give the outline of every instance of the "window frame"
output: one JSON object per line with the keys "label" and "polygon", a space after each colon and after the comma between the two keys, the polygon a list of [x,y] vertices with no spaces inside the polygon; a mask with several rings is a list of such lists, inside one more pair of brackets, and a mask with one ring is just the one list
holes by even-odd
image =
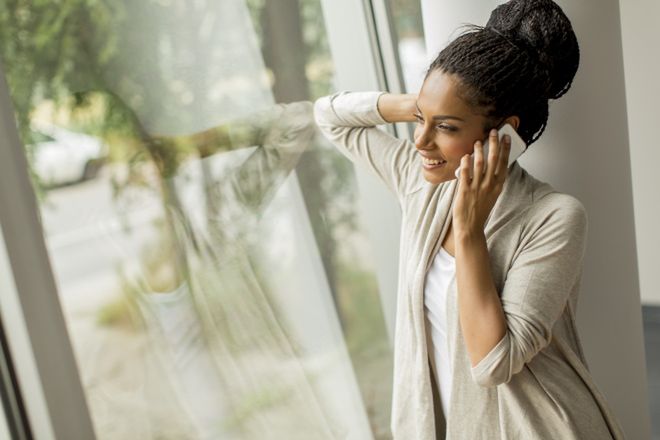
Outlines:
{"label": "window frame", "polygon": [[4,281],[0,287],[0,309],[10,350],[30,425],[24,429],[40,439],[95,438],[92,424],[62,310],[42,231],[36,197],[28,175],[28,165],[23,145],[20,140],[3,68],[0,64],[0,186],[0,223],[2,234],[0,244],[0,270]]}
{"label": "window frame", "polygon": [[[49,259],[41,225],[37,199],[28,174],[28,165],[23,145],[20,140],[4,71],[0,64],[0,208],[0,301],[0,311],[19,388],[11,398],[15,400],[22,395],[29,426],[22,426],[23,431],[41,439],[77,438],[92,439],[96,437]],[[341,90],[386,90],[393,93],[405,93],[391,13],[387,0],[319,0],[322,6],[336,77],[336,87]],[[359,212],[373,246],[376,272],[390,343],[393,344],[398,260],[398,249],[401,214],[396,200],[373,177],[356,167],[359,191]],[[411,137],[409,124],[395,124],[384,129]],[[389,236],[391,240],[378,240],[382,236]]]}

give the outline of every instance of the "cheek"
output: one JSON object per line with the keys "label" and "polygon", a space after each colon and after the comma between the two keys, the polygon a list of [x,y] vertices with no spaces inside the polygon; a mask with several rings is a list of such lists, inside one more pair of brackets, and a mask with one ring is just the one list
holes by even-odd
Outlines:
{"label": "cheek", "polygon": [[442,144],[445,156],[450,160],[459,161],[466,154],[471,154],[473,151],[473,143],[469,140],[462,138],[455,137],[451,138],[446,138]]}

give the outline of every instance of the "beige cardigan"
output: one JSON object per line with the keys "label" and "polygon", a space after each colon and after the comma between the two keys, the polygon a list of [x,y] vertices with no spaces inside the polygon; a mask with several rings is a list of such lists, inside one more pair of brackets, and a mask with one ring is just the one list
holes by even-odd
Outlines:
{"label": "beige cardigan", "polygon": [[455,281],[449,289],[447,302],[447,328],[453,373],[449,414],[445,423],[429,363],[423,301],[424,278],[448,228],[457,179],[435,185],[423,180],[420,157],[411,141],[396,138],[375,126],[386,123],[375,106],[380,92],[341,92],[317,100],[314,107],[316,121],[323,133],[349,159],[373,172],[397,196],[402,212],[401,241],[394,352],[393,400],[391,418],[391,429],[395,440],[447,440],[536,439],[584,440],[625,439],[623,431],[591,376],[580,344],[575,321],[587,232],[587,215],[584,207],[576,198],[556,191],[548,184],[535,179],[514,161],[504,187],[485,225],[485,231],[495,285],[500,295],[507,322],[507,335],[472,369],[459,326]]}

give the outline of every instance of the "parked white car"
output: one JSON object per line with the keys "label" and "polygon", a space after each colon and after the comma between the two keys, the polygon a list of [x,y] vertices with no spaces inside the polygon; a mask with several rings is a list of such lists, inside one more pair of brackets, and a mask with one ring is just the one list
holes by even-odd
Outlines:
{"label": "parked white car", "polygon": [[33,157],[33,170],[39,177],[43,184],[51,186],[82,181],[95,177],[107,154],[107,145],[99,138],[84,134],[71,131],[55,125],[42,123],[33,123],[31,128]]}

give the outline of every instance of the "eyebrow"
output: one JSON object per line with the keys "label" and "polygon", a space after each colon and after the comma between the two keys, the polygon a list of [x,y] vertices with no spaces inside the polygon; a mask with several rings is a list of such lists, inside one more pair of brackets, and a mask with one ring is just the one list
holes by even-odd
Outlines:
{"label": "eyebrow", "polygon": [[[435,115],[431,118],[434,120],[440,120],[453,119],[465,122],[465,120],[459,117],[450,115]],[[421,110],[419,108],[417,103],[415,103],[417,111],[418,111],[420,115],[422,114]]]}

